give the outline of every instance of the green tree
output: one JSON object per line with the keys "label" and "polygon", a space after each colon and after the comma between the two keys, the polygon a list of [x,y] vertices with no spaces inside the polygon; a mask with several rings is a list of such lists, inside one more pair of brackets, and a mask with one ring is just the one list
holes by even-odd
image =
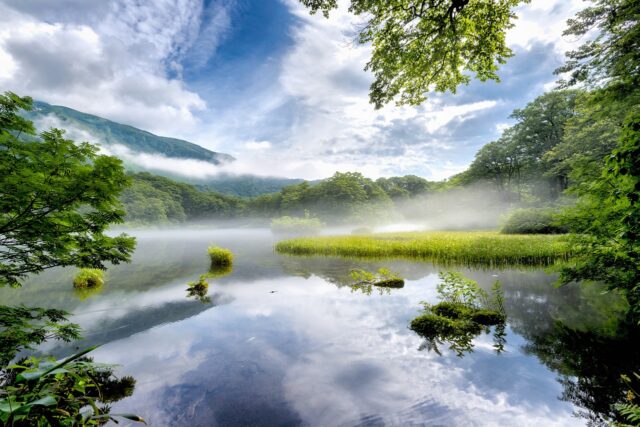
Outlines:
{"label": "green tree", "polygon": [[52,267],[72,265],[105,269],[105,262],[117,263],[128,261],[135,244],[134,239],[123,234],[112,238],[104,234],[110,224],[122,222],[125,216],[117,197],[129,182],[119,159],[98,154],[96,147],[86,143],[77,144],[64,138],[64,132],[57,129],[42,132],[38,139],[32,124],[16,114],[19,109],[31,109],[32,101],[29,97],[21,98],[11,92],[0,97],[0,285],[19,286],[19,280],[31,273],[37,273]]}
{"label": "green tree", "polygon": [[[117,263],[128,261],[136,240],[125,235],[110,237],[104,234],[110,224],[122,222],[125,214],[117,197],[129,182],[118,159],[97,154],[97,148],[87,143],[77,145],[63,137],[63,130],[52,129],[37,136],[33,124],[16,113],[21,109],[30,110],[33,100],[7,92],[0,99],[0,285],[19,286],[21,278],[53,267],[73,265],[83,267],[105,268],[105,262]],[[91,348],[72,356],[61,362],[49,357],[27,357],[10,364],[16,355],[49,339],[70,340],[79,338],[79,326],[66,322],[66,312],[38,308],[0,306],[0,421],[5,425],[17,426],[72,425],[100,425],[113,419],[108,404],[131,394],[136,383],[132,377],[116,378],[111,367],[96,363],[84,356]],[[125,418],[144,422],[140,417],[124,414]]]}
{"label": "green tree", "polygon": [[[373,71],[375,79],[370,88],[370,99],[377,109],[394,100],[399,104],[419,104],[426,99],[426,93],[431,91],[442,92],[450,91],[454,93],[459,85],[470,83],[472,73],[483,82],[489,79],[499,80],[497,73],[499,64],[504,64],[513,53],[506,45],[505,35],[507,30],[513,27],[515,18],[513,8],[530,0],[446,0],[442,1],[426,0],[351,0],[350,11],[355,14],[367,17],[366,25],[359,31],[359,43],[372,43],[373,49],[372,56],[365,69]],[[331,9],[337,8],[337,0],[299,0],[314,13],[320,11],[327,17]]]}
{"label": "green tree", "polygon": [[577,254],[572,265],[563,270],[562,279],[565,283],[575,280],[599,280],[624,293],[630,304],[631,313],[636,319],[640,319],[640,226],[640,113],[636,112],[629,115],[621,135],[619,146],[612,153],[600,179],[594,182],[580,194],[580,199],[576,207],[567,211],[566,222],[574,234],[574,244]]}
{"label": "green tree", "polygon": [[562,67],[558,68],[557,73],[570,73],[569,80],[562,82],[568,86],[581,83],[593,88],[604,88],[606,94],[618,98],[633,98],[633,104],[637,105],[640,81],[640,4],[637,0],[593,0],[592,5],[578,13],[574,19],[570,19],[564,35],[575,37],[584,37],[593,30],[597,30],[597,37],[588,40],[577,49],[567,53],[567,61]]}

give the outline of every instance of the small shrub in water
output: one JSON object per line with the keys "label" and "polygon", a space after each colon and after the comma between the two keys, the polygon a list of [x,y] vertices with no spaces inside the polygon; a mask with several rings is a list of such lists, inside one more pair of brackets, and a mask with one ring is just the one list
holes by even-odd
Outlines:
{"label": "small shrub in water", "polygon": [[494,335],[494,346],[499,353],[504,347],[504,326],[507,318],[504,313],[502,292],[498,282],[494,285],[491,298],[476,282],[458,273],[447,272],[439,274],[442,281],[437,287],[438,295],[443,300],[434,306],[424,302],[424,312],[411,321],[410,328],[427,340],[427,348],[432,349],[439,353],[437,343],[441,341],[447,341],[451,344],[450,348],[460,356],[466,352],[472,351],[474,338],[484,331],[489,332],[488,326],[497,326]]}
{"label": "small shrub in water", "polygon": [[226,266],[231,266],[233,262],[233,254],[230,250],[218,247],[212,246],[208,248],[208,253],[211,260],[211,267]]}
{"label": "small shrub in water", "polygon": [[201,275],[198,281],[193,281],[188,283],[187,294],[188,297],[194,297],[203,303],[208,303],[212,300],[207,296],[209,284],[206,280],[206,275]]}
{"label": "small shrub in water", "polygon": [[101,269],[83,268],[76,276],[73,283],[74,287],[78,289],[87,288],[94,288],[101,287],[104,283],[104,273]]}

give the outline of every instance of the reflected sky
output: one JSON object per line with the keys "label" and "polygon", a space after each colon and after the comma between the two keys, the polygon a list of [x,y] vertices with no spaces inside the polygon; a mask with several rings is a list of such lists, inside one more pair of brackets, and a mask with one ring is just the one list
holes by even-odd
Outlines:
{"label": "reflected sky", "polygon": [[[557,398],[563,393],[556,374],[545,367],[535,355],[523,351],[527,336],[544,334],[557,320],[558,307],[575,307],[565,316],[574,322],[593,322],[597,312],[578,287],[553,288],[554,276],[541,271],[479,271],[459,269],[488,289],[496,279],[502,281],[509,320],[505,353],[496,356],[490,334],[477,337],[474,351],[461,359],[443,346],[443,356],[421,349],[422,339],[407,327],[420,310],[420,301],[435,302],[439,268],[429,263],[401,261],[364,261],[333,258],[302,258],[276,255],[269,232],[261,230],[210,230],[137,231],[138,247],[132,263],[111,268],[101,291],[80,299],[72,290],[73,269],[59,269],[36,277],[19,290],[1,289],[0,300],[3,304],[24,303],[62,308],[76,313],[72,319],[84,327],[86,340],[68,347],[56,345],[46,350],[62,355],[90,344],[103,344],[94,354],[96,360],[122,365],[118,373],[134,375],[138,382],[133,396],[114,405],[114,412],[136,412],[155,426],[302,425],[346,426],[421,425],[540,425],[549,426],[584,425],[584,421],[573,416],[575,406]],[[209,279],[210,304],[187,298],[186,284],[208,271],[207,246],[212,244],[229,248],[235,252],[233,272],[225,276]],[[375,269],[384,265],[407,279],[404,288],[367,296],[344,284],[350,268]]]}

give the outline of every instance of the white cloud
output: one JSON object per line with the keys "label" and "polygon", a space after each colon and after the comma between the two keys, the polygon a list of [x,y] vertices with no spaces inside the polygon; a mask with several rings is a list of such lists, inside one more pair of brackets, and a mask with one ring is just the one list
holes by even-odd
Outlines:
{"label": "white cloud", "polygon": [[[284,55],[264,58],[265,63],[276,64],[271,74],[258,67],[246,93],[227,92],[224,87],[214,91],[216,80],[196,85],[204,92],[197,93],[182,80],[183,65],[199,68],[209,61],[232,28],[234,0],[219,0],[205,7],[202,0],[166,0],[155,2],[120,0],[111,2],[87,1],[65,0],[59,9],[41,0],[0,0],[0,90],[8,89],[129,124],[157,133],[189,139],[213,150],[230,153],[240,160],[232,167],[245,173],[320,178],[339,170],[358,169],[374,176],[412,173],[435,179],[465,168],[480,145],[494,139],[512,108],[520,106],[538,93],[553,86],[552,66],[561,61],[563,51],[581,41],[561,39],[566,20],[584,5],[583,1],[535,0],[518,8],[516,27],[508,33],[508,42],[519,54],[502,67],[506,77],[500,85],[489,83],[461,87],[456,95],[434,96],[420,107],[390,105],[375,111],[368,101],[368,87],[373,77],[363,69],[370,55],[370,47],[354,43],[355,29],[360,20],[348,12],[345,0],[329,19],[310,14],[297,0],[281,0],[295,17],[294,27],[287,29],[292,43]],[[191,165],[189,173],[206,176],[212,171]],[[207,102],[224,105],[214,112],[207,108]],[[529,63],[514,72],[514,65],[523,60]],[[186,166],[177,160],[173,169],[184,170]],[[174,159],[156,161],[164,166]],[[275,159],[265,159],[267,153]]]}
{"label": "white cloud", "polygon": [[264,140],[266,141],[255,141],[249,142],[245,144],[245,147],[250,150],[259,150],[257,151],[270,149],[272,145],[271,142]]}
{"label": "white cloud", "polygon": [[[144,4],[125,0],[112,3],[101,20],[91,25],[74,22],[49,22],[0,4],[0,88],[30,95],[37,99],[95,114],[163,134],[180,135],[184,130],[199,126],[195,112],[206,108],[206,102],[196,93],[189,90],[181,80],[167,76],[164,61],[193,45],[193,28],[197,28],[200,1],[177,0]],[[215,31],[223,31],[224,23],[219,22],[207,30],[209,41],[213,40]]]}

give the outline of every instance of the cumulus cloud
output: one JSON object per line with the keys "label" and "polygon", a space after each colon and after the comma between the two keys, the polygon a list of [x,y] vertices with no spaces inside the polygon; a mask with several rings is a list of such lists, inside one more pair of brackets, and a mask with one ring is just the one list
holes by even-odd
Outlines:
{"label": "cumulus cloud", "polygon": [[[500,69],[501,83],[473,81],[455,94],[433,95],[420,107],[390,105],[375,111],[368,101],[368,89],[373,77],[363,69],[371,53],[370,47],[355,43],[355,32],[362,19],[349,14],[345,0],[329,19],[310,14],[297,0],[279,0],[293,18],[282,31],[287,33],[287,45],[276,53],[263,51],[264,57],[246,59],[250,76],[228,75],[211,78],[213,59],[234,33],[234,20],[241,19],[234,0],[167,0],[160,2],[76,0],[61,0],[54,6],[44,0],[0,0],[0,88],[28,94],[48,102],[64,105],[158,133],[191,140],[207,148],[232,154],[240,160],[232,167],[251,173],[286,175],[311,179],[322,178],[336,171],[357,170],[376,176],[412,173],[436,180],[465,169],[480,146],[498,137],[501,130],[510,124],[509,113],[555,85],[552,71],[563,62],[563,52],[581,41],[561,37],[567,19],[583,6],[583,1],[535,0],[517,9],[519,20],[506,38],[516,54]],[[233,63],[243,67],[242,59],[235,58]],[[175,163],[175,170],[187,166]],[[227,51],[236,53],[232,44]]]}
{"label": "cumulus cloud", "polygon": [[191,91],[179,77],[169,78],[166,62],[178,57],[193,46],[201,30],[207,34],[208,49],[196,55],[202,62],[215,51],[214,40],[216,33],[225,31],[227,21],[219,17],[224,15],[221,5],[210,19],[204,15],[200,1],[180,0],[144,4],[127,0],[111,2],[107,8],[104,2],[88,2],[78,9],[87,11],[87,19],[81,20],[79,11],[74,13],[73,0],[65,0],[66,9],[51,6],[40,1],[30,1],[0,3],[0,88],[26,94],[53,104],[60,104],[163,134],[180,135],[183,130],[198,126],[197,112],[206,108],[206,101],[195,92]]}

